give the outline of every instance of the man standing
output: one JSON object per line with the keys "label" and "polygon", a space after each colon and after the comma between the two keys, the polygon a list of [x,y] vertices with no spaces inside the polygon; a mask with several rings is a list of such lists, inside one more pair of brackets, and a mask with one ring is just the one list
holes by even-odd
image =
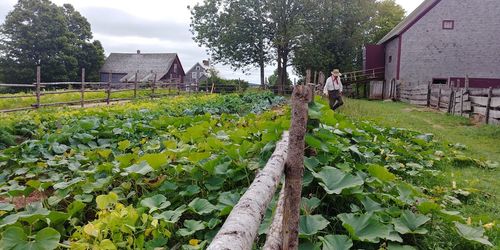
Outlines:
{"label": "man standing", "polygon": [[341,96],[343,91],[343,86],[340,77],[342,75],[338,69],[335,69],[331,72],[332,76],[327,79],[324,87],[323,94],[328,95],[329,101],[329,105],[332,110],[335,110],[344,104]]}

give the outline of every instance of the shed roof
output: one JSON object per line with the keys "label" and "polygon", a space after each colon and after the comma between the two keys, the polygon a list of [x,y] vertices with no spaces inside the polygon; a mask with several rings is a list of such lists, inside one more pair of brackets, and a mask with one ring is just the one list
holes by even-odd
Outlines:
{"label": "shed roof", "polygon": [[138,75],[138,80],[141,81],[152,80],[149,78],[153,78],[155,73],[157,74],[157,80],[160,79],[167,74],[177,56],[177,53],[111,53],[100,70],[100,72],[126,73],[127,75],[120,80],[124,81],[126,79],[133,80],[137,71]]}
{"label": "shed roof", "polygon": [[442,0],[426,0],[411,13],[401,22],[385,36],[378,42],[378,44],[382,44],[402,34],[414,24],[422,17],[433,8],[436,4],[440,2]]}

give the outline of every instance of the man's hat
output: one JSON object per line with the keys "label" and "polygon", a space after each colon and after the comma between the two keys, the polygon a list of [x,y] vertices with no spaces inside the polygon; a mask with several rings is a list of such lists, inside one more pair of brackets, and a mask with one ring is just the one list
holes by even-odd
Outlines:
{"label": "man's hat", "polygon": [[335,76],[342,76],[342,75],[339,70],[340,69],[334,69],[331,73]]}

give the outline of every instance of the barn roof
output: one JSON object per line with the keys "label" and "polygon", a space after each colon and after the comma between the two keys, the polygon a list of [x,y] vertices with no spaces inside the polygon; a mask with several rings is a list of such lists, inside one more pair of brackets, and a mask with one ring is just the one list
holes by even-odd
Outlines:
{"label": "barn roof", "polygon": [[392,30],[378,42],[378,44],[382,44],[387,42],[387,41],[391,40],[395,37],[399,36],[412,26],[414,24],[428,12],[436,5],[442,0],[426,0],[411,13],[401,22]]}
{"label": "barn roof", "polygon": [[167,74],[177,56],[177,53],[111,53],[100,70],[100,72],[108,72],[128,74],[121,79],[122,82],[126,79],[133,80],[137,71],[138,74],[138,80],[141,81],[151,80],[156,72],[158,80]]}

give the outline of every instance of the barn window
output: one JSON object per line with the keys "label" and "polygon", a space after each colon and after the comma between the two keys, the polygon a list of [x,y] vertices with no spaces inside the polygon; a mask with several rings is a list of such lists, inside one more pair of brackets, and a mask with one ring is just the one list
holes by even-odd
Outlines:
{"label": "barn window", "polygon": [[178,68],[177,64],[174,64],[174,73],[177,73],[177,68]]}
{"label": "barn window", "polygon": [[393,62],[392,61],[392,56],[389,56],[389,63]]}
{"label": "barn window", "polygon": [[196,72],[192,72],[192,77],[193,79],[197,79],[197,73]]}
{"label": "barn window", "polygon": [[453,30],[454,28],[454,20],[444,20],[442,24],[442,28],[446,30]]}
{"label": "barn window", "polygon": [[432,83],[434,84],[445,85],[447,84],[448,79],[434,78]]}

